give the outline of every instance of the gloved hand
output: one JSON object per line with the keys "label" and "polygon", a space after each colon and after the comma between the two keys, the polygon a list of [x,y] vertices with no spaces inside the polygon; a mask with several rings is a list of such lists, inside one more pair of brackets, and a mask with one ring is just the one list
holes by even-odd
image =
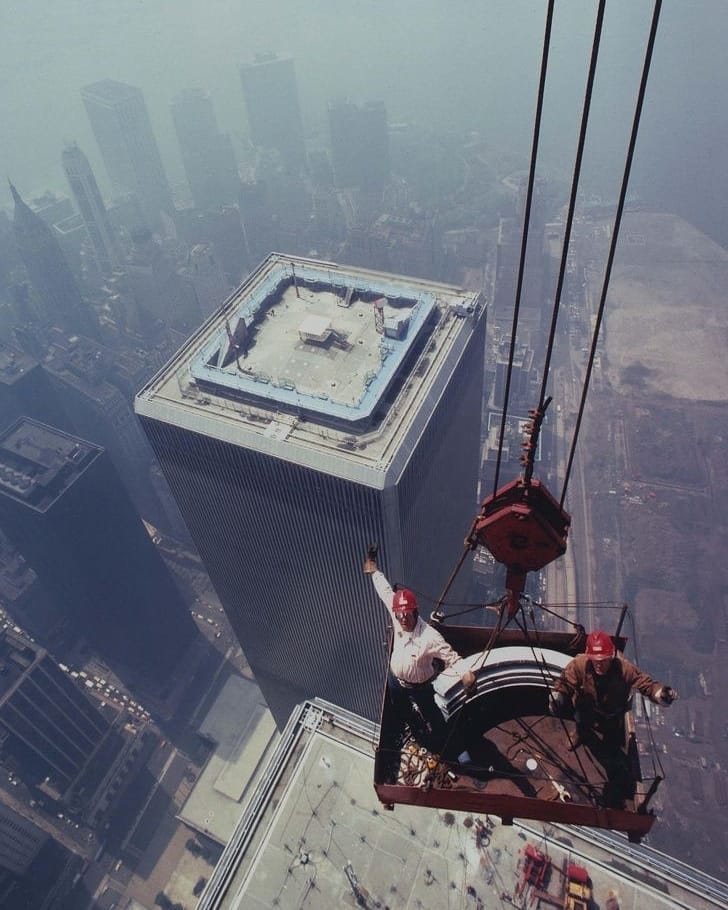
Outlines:
{"label": "gloved hand", "polygon": [[678,697],[678,694],[676,690],[669,686],[662,686],[657,696],[658,703],[665,706],[671,705]]}
{"label": "gloved hand", "polygon": [[568,699],[565,693],[555,690],[551,690],[549,697],[549,711],[551,715],[558,717],[562,716],[566,711],[568,703]]}
{"label": "gloved hand", "polygon": [[377,569],[377,559],[378,549],[377,545],[372,545],[368,548],[367,557],[363,565],[363,572],[366,574],[373,574]]}

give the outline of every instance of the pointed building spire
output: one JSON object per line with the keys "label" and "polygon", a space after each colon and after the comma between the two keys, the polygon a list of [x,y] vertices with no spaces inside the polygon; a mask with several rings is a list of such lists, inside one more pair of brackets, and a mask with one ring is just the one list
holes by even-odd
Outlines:
{"label": "pointed building spire", "polygon": [[19,194],[16,188],[10,179],[8,177],[8,182],[14,202],[16,206],[25,204]]}
{"label": "pointed building spire", "polygon": [[17,230],[22,230],[26,231],[35,229],[39,222],[45,229],[45,224],[40,218],[28,205],[22,198],[17,189],[10,179],[7,179],[15,205],[14,222]]}
{"label": "pointed building spire", "polygon": [[13,228],[19,254],[38,297],[48,324],[61,326],[67,331],[93,338],[98,338],[98,326],[95,316],[83,299],[72,272],[51,227],[25,203],[12,182],[8,180],[15,205]]}

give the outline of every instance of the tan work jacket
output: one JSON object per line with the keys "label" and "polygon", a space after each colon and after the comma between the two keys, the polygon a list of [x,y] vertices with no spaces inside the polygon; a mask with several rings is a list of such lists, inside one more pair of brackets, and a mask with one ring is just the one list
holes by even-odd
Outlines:
{"label": "tan work jacket", "polygon": [[581,703],[587,702],[597,714],[606,717],[611,717],[624,712],[628,709],[631,691],[635,689],[654,702],[663,684],[657,682],[623,657],[615,657],[603,681],[597,688],[597,677],[590,659],[586,654],[581,654],[570,661],[555,684],[554,689],[570,697],[574,706]]}

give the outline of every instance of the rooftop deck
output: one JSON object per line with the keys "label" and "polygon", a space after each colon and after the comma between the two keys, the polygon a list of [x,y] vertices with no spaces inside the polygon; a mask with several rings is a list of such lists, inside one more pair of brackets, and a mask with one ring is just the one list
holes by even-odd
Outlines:
{"label": "rooftop deck", "polygon": [[221,439],[364,482],[390,467],[404,441],[419,436],[484,311],[480,295],[447,285],[328,263],[271,254],[136,397],[137,413]]}

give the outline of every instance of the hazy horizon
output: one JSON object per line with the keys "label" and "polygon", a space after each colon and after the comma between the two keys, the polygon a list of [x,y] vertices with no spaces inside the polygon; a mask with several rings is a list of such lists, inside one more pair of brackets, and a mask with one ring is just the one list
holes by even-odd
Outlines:
{"label": "hazy horizon", "polygon": [[[59,158],[65,142],[75,140],[87,154],[105,191],[109,185],[79,94],[81,86],[107,77],[142,87],[171,182],[184,178],[168,107],[179,90],[194,85],[210,90],[221,127],[241,150],[247,130],[238,67],[243,61],[266,51],[289,53],[295,58],[302,112],[310,145],[327,144],[326,103],[334,97],[385,101],[390,123],[405,121],[425,132],[476,131],[494,154],[524,164],[528,161],[546,3],[493,0],[487,4],[401,1],[336,4],[330,0],[314,0],[304,6],[288,1],[267,3],[214,0],[204,10],[186,0],[93,3],[89,0],[30,1],[0,12],[0,112],[6,135],[0,149],[0,169],[30,198],[48,189],[67,192]],[[701,0],[688,8],[672,1],[664,5],[637,157],[634,186],[665,210],[709,209],[715,202],[704,172],[726,131],[726,112],[708,90],[722,75],[721,26],[728,25],[728,6],[713,0]],[[607,8],[585,171],[586,185],[604,191],[616,184],[621,170],[653,3],[618,0]],[[597,3],[561,2],[556,5],[540,167],[544,173],[570,174]],[[720,213],[704,212],[704,224],[720,230]],[[0,204],[7,205],[11,197],[3,180]]]}

